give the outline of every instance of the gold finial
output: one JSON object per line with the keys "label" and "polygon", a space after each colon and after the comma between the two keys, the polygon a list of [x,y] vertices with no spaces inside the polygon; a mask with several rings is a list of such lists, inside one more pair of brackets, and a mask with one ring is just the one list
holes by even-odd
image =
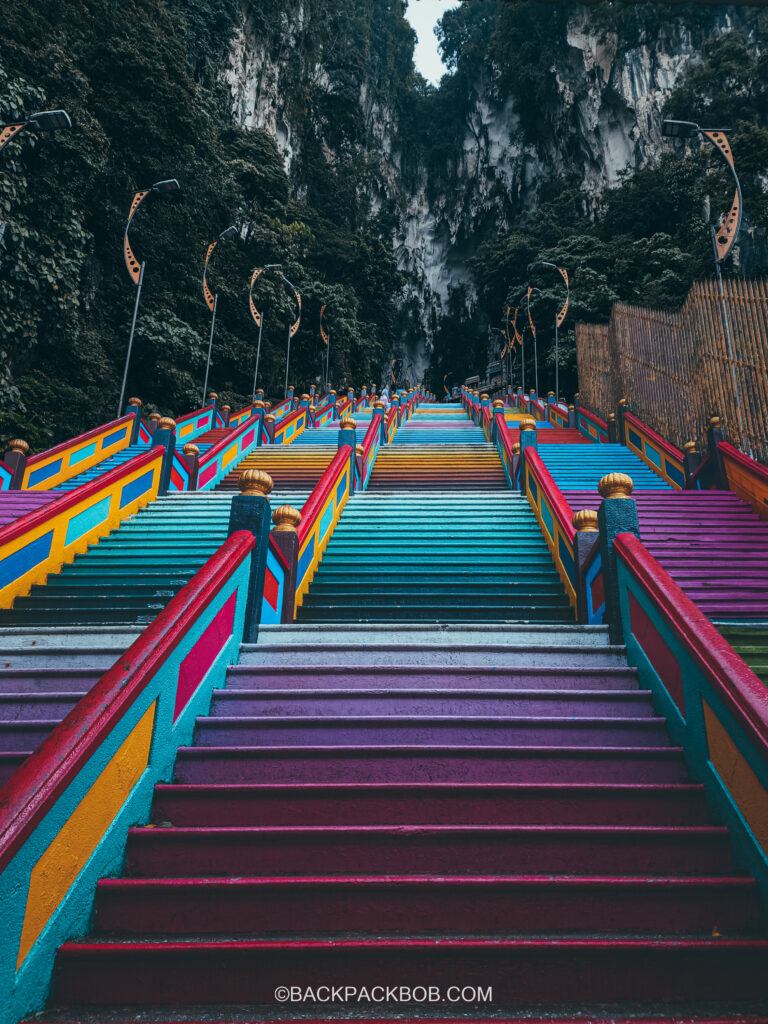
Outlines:
{"label": "gold finial", "polygon": [[492,407],[495,409],[502,408],[504,407],[504,403],[503,401],[499,399],[495,399],[492,403]]}
{"label": "gold finial", "polygon": [[301,401],[309,401],[310,395],[304,392],[301,396]]}
{"label": "gold finial", "polygon": [[169,417],[161,417],[158,423],[158,429],[171,431],[175,430],[176,422],[173,418]]}
{"label": "gold finial", "polygon": [[231,406],[226,404],[221,407],[222,412],[227,412],[231,411]]}
{"label": "gold finial", "polygon": [[693,441],[687,441],[683,446],[683,450],[686,455],[690,455],[696,453],[696,443]]}
{"label": "gold finial", "polygon": [[519,442],[515,442],[512,446],[512,451],[513,455],[515,455],[519,454],[521,450],[521,446]]}
{"label": "gold finial", "polygon": [[530,395],[535,397],[536,393],[535,389],[533,388],[531,388],[529,393]]}
{"label": "gold finial", "polygon": [[625,407],[627,403],[627,399],[625,398],[621,398],[618,403],[619,407]]}
{"label": "gold finial", "polygon": [[720,428],[721,422],[720,417],[716,415],[710,416],[709,426],[714,429]]}
{"label": "gold finial", "polygon": [[394,395],[393,395],[391,400],[394,404],[396,401],[399,405],[400,397],[396,394]]}
{"label": "gold finial", "polygon": [[373,408],[379,410],[383,410],[387,407],[384,402],[380,400],[376,400],[373,405]]}
{"label": "gold finial", "polygon": [[208,396],[209,400],[217,400],[219,395],[215,392],[211,391]]}
{"label": "gold finial", "polygon": [[569,412],[574,411],[575,411],[575,407],[572,403],[571,405],[568,405],[568,408]]}
{"label": "gold finial", "polygon": [[578,392],[574,394],[574,398],[575,400],[579,400],[580,398],[580,393]]}
{"label": "gold finial", "polygon": [[240,490],[243,495],[258,495],[266,497],[273,489],[274,484],[270,475],[264,471],[256,469],[246,469],[240,475],[238,479],[238,485]]}
{"label": "gold finial", "polygon": [[473,396],[479,397],[479,393],[480,394],[478,390],[475,390],[472,392]]}
{"label": "gold finial", "polygon": [[269,411],[271,409],[272,405],[271,401],[266,401],[265,404],[265,410]]}
{"label": "gold finial", "polygon": [[182,451],[184,455],[189,456],[199,456],[199,450],[198,446],[191,442],[187,442],[183,447]]}
{"label": "gold finial", "polygon": [[614,422],[616,419],[616,414],[612,412],[608,414],[608,422]]}
{"label": "gold finial", "polygon": [[259,388],[257,389],[256,390],[256,394],[259,395],[264,395],[264,390],[263,388]]}
{"label": "gold finial", "polygon": [[548,391],[548,397],[554,397],[555,393],[554,391]]}
{"label": "gold finial", "polygon": [[133,397],[128,399],[128,406],[133,406],[142,407],[142,400],[136,397]]}
{"label": "gold finial", "polygon": [[148,420],[154,422],[159,422],[161,418],[160,414],[155,412],[149,415]]}
{"label": "gold finial", "polygon": [[597,511],[589,509],[584,509],[574,514],[572,518],[572,524],[577,532],[598,532],[598,515]]}
{"label": "gold finial", "polygon": [[355,447],[355,454],[361,458],[364,454],[364,449],[362,445],[358,443]]}
{"label": "gold finial", "polygon": [[334,397],[337,393],[336,390],[332,389],[330,390],[329,391],[329,395],[333,395]]}
{"label": "gold finial", "polygon": [[294,391],[295,389],[295,385],[289,385],[288,391]]}
{"label": "gold finial", "polygon": [[481,401],[484,401],[489,399],[489,395],[486,393],[484,393],[480,395]]}
{"label": "gold finial", "polygon": [[611,473],[606,475],[599,481],[598,488],[598,492],[604,499],[619,498],[629,498],[633,490],[634,486],[632,478],[626,474],[622,473]]}
{"label": "gold finial", "polygon": [[275,509],[272,515],[272,520],[275,532],[297,532],[298,525],[301,523],[302,516],[300,511],[290,505],[282,505]]}
{"label": "gold finial", "polygon": [[264,418],[266,423],[273,423],[277,420],[274,414],[268,413]]}
{"label": "gold finial", "polygon": [[314,403],[313,403],[309,405],[309,411],[313,416],[316,412],[316,407]]}
{"label": "gold finial", "polygon": [[30,448],[29,444],[24,439],[13,439],[8,442],[8,450],[19,453],[24,455],[28,455]]}
{"label": "gold finial", "polygon": [[531,430],[536,430],[536,420],[532,417],[524,417],[520,422],[520,431]]}
{"label": "gold finial", "polygon": [[352,430],[356,428],[356,421],[353,417],[345,416],[340,420],[340,425],[341,429],[348,429]]}
{"label": "gold finial", "polygon": [[258,409],[262,409],[265,407],[265,403],[261,400],[257,400],[252,403],[253,407],[254,408]]}

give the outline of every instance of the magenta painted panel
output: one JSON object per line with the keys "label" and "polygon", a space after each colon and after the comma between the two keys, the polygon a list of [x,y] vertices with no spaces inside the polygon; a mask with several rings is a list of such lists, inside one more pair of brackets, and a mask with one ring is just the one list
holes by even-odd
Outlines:
{"label": "magenta painted panel", "polygon": [[215,459],[213,463],[201,471],[198,480],[198,488],[200,488],[212,478],[214,477],[217,471],[218,463],[218,459]]}
{"label": "magenta painted panel", "polygon": [[196,426],[199,427],[205,425],[208,421],[209,418],[207,414],[196,421]]}
{"label": "magenta painted panel", "polygon": [[638,643],[648,658],[681,714],[685,717],[685,703],[681,669],[678,661],[632,592],[630,590],[629,599],[632,631]]}
{"label": "magenta painted panel", "polygon": [[264,597],[272,609],[277,611],[277,607],[279,592],[279,584],[272,571],[268,567],[265,574],[264,593]]}
{"label": "magenta painted panel", "polygon": [[253,440],[255,435],[255,428],[244,435],[241,443],[241,447],[244,448],[250,444]]}
{"label": "magenta painted panel", "polygon": [[605,601],[604,582],[602,572],[599,572],[591,582],[591,587],[592,605],[593,609],[597,610],[601,608]]}
{"label": "magenta painted panel", "polygon": [[181,663],[178,678],[174,716],[175,722],[231,635],[237,597],[236,590],[216,615],[200,638]]}

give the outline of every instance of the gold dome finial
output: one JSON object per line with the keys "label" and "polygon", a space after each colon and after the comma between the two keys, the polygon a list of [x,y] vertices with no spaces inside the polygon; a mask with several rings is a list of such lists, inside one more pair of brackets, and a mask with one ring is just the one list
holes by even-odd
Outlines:
{"label": "gold dome finial", "polygon": [[482,393],[480,397],[481,401],[485,401],[489,399],[489,395],[486,393]]}
{"label": "gold dome finial", "polygon": [[504,403],[502,400],[498,399],[494,399],[492,403],[492,407],[495,409],[504,407]]}
{"label": "gold dome finial", "polygon": [[310,396],[306,393],[302,393],[301,397],[301,401],[309,401]]}
{"label": "gold dome finial", "polygon": [[265,407],[265,403],[261,400],[258,399],[252,403],[253,407],[254,408],[258,409],[262,409]]}
{"label": "gold dome finial", "polygon": [[554,397],[555,393],[554,391],[548,391],[548,397]]}
{"label": "gold dome finial", "polygon": [[575,411],[575,407],[573,404],[569,404],[571,405],[568,405],[568,411],[570,412]]}
{"label": "gold dome finial", "polygon": [[712,415],[710,418],[709,425],[711,428],[716,429],[721,426],[721,421],[720,417],[716,415]]}
{"label": "gold dome finial", "polygon": [[361,458],[364,454],[364,449],[362,444],[357,444],[355,447],[355,454]]}
{"label": "gold dome finial", "polygon": [[211,391],[208,395],[209,400],[217,400],[219,395],[215,392]]}
{"label": "gold dome finial", "polygon": [[633,490],[634,486],[632,478],[626,474],[622,473],[611,473],[606,475],[599,481],[598,488],[598,492],[604,499],[621,498],[629,498]]}
{"label": "gold dome finial", "polygon": [[274,414],[268,413],[264,418],[265,422],[269,423],[273,423],[277,420]]}
{"label": "gold dome finial", "polygon": [[340,428],[352,430],[356,429],[356,420],[349,416],[344,416],[340,421]]}
{"label": "gold dome finial", "polygon": [[683,446],[683,451],[686,455],[690,455],[696,453],[696,444],[693,440],[686,442]]}
{"label": "gold dome finial", "polygon": [[189,456],[199,456],[199,447],[192,442],[187,442],[183,447],[182,451],[184,455]]}
{"label": "gold dome finial", "polygon": [[275,509],[272,515],[272,520],[275,532],[296,532],[302,518],[301,512],[290,505],[282,505]]}
{"label": "gold dome finial", "polygon": [[616,414],[612,412],[608,414],[608,422],[614,422],[616,419]]}
{"label": "gold dome finial", "polygon": [[159,422],[161,418],[160,414],[156,412],[152,412],[148,417],[149,421],[155,422]]}
{"label": "gold dome finial", "polygon": [[158,429],[171,431],[175,430],[176,426],[176,422],[173,418],[169,417],[161,417],[158,423]]}
{"label": "gold dome finial", "polygon": [[240,475],[238,479],[238,487],[243,495],[256,495],[266,497],[272,491],[274,486],[273,481],[270,475],[264,471],[256,469],[246,469]]}
{"label": "gold dome finial", "polygon": [[521,450],[521,446],[519,442],[515,442],[512,446],[512,451],[513,455],[515,455],[519,454]]}
{"label": "gold dome finial", "polygon": [[142,400],[136,397],[131,397],[128,401],[128,406],[133,406],[142,407]]}
{"label": "gold dome finial", "polygon": [[8,442],[8,450],[25,455],[29,455],[30,448],[29,444],[23,439],[13,439]]}
{"label": "gold dome finial", "polygon": [[536,420],[532,417],[524,417],[520,422],[520,431],[529,430],[536,430]]}
{"label": "gold dome finial", "polygon": [[579,532],[598,532],[598,515],[597,511],[590,509],[584,509],[574,514],[572,518],[572,526]]}
{"label": "gold dome finial", "polygon": [[387,407],[384,402],[380,400],[378,400],[373,403],[373,408],[377,410],[383,410]]}

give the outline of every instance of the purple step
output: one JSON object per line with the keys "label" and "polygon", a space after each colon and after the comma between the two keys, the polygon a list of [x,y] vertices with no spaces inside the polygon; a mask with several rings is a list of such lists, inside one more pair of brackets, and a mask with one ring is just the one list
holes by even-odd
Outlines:
{"label": "purple step", "polygon": [[607,828],[580,826],[355,826],[251,828],[134,828],[129,833],[126,856],[126,873],[131,877],[273,877],[352,874],[364,876],[405,874],[438,875],[476,874],[480,864],[485,875],[567,873],[571,874],[663,876],[725,875],[733,869],[727,829],[715,827],[619,827]]}
{"label": "purple step", "polygon": [[682,751],[671,747],[622,748],[476,747],[465,750],[450,747],[345,748],[197,747],[179,748],[175,772],[176,781],[183,783],[363,783],[376,782],[399,783],[437,782],[512,783],[676,783],[689,781]]}
{"label": "purple step", "polygon": [[701,825],[710,823],[701,785],[578,785],[573,783],[542,785],[486,783],[480,786],[466,783],[327,785],[310,783],[289,785],[201,785],[161,784],[156,787],[152,813],[153,823],[173,822],[177,826],[437,824],[674,825]]}
{"label": "purple step", "polygon": [[485,746],[561,746],[614,747],[661,746],[669,742],[666,719],[603,718],[599,719],[558,718],[547,719],[542,717],[518,718],[419,717],[409,718],[295,718],[202,718],[197,719],[196,744],[201,747],[240,746],[389,746],[393,745],[422,746],[449,744],[462,747]]}
{"label": "purple step", "polygon": [[81,694],[73,693],[50,694],[0,694],[0,721],[5,723],[25,721],[27,722],[60,720],[71,710],[80,698]]}
{"label": "purple step", "polygon": [[60,668],[0,669],[0,694],[16,694],[57,693],[61,692],[83,694],[89,691],[103,674],[104,669],[68,668]]}
{"label": "purple step", "polygon": [[517,716],[568,717],[651,717],[653,713],[649,691],[588,692],[570,691],[463,691],[435,690],[405,690],[392,694],[385,690],[357,690],[350,693],[338,690],[215,691],[210,714],[214,717],[230,717],[249,716],[272,717],[407,716],[451,716],[506,717]]}
{"label": "purple step", "polygon": [[14,752],[0,751],[0,786],[9,780],[21,764],[29,755],[30,751],[18,751]]}
{"label": "purple step", "polygon": [[13,523],[22,516],[27,514],[47,504],[54,499],[61,497],[61,492],[53,491],[0,491],[0,527]]}
{"label": "purple step", "polygon": [[288,664],[284,669],[244,665],[229,667],[227,679],[227,691],[293,689],[353,690],[363,683],[366,689],[374,687],[389,690],[419,688],[461,690],[469,689],[536,690],[638,690],[637,670],[625,667],[540,669],[521,666],[513,668],[459,668],[448,666],[406,666],[368,667],[362,675],[360,669],[341,667],[298,667]]}
{"label": "purple step", "polygon": [[365,876],[210,879],[109,879],[99,882],[96,897],[95,932],[114,936],[235,934],[257,935],[440,934],[580,933],[687,934],[710,931],[715,920],[720,934],[742,934],[756,931],[762,923],[755,880],[743,878],[649,878],[554,876],[519,877],[396,877],[373,879]]}
{"label": "purple step", "polygon": [[7,722],[0,721],[0,751],[31,753],[45,739],[58,723],[58,720],[50,720]]}

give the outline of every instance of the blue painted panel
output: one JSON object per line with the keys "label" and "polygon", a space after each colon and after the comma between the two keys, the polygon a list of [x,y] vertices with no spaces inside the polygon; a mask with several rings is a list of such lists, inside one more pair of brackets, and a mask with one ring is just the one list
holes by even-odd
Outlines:
{"label": "blue painted panel", "polygon": [[641,451],[643,450],[642,437],[630,428],[627,428],[628,432],[628,437],[631,444]]}
{"label": "blue painted panel", "polygon": [[532,474],[528,471],[528,483],[530,492],[533,499],[535,503],[538,503],[538,487],[535,479]]}
{"label": "blue painted panel", "polygon": [[331,526],[335,509],[333,502],[330,502],[323,514],[320,524],[318,535],[319,540],[322,542]]}
{"label": "blue painted panel", "polygon": [[558,537],[558,554],[561,562],[571,584],[575,586],[575,564],[572,556],[562,535]]}
{"label": "blue painted panel", "polygon": [[646,444],[645,449],[645,455],[649,462],[660,470],[662,470],[662,454],[649,444]]}
{"label": "blue painted panel", "polygon": [[65,542],[66,546],[81,537],[91,529],[103,523],[108,517],[111,500],[111,495],[107,495],[93,506],[82,511],[72,518],[68,524]]}
{"label": "blue painted panel", "polygon": [[0,561],[0,588],[4,587],[18,579],[45,559],[50,553],[53,535],[53,529]]}
{"label": "blue painted panel", "polygon": [[69,461],[69,465],[73,466],[90,457],[96,453],[96,439],[93,442],[71,455]]}
{"label": "blue painted panel", "polygon": [[102,444],[102,449],[106,449],[112,446],[120,440],[124,440],[126,436],[126,427],[124,427],[104,437]]}
{"label": "blue painted panel", "polygon": [[682,488],[685,486],[685,477],[683,472],[675,465],[666,460],[665,465],[666,472],[669,479],[678,484]]}
{"label": "blue painted panel", "polygon": [[122,489],[119,508],[122,508],[146,492],[151,486],[154,473],[152,469],[135,480],[125,485]]}
{"label": "blue painted panel", "polygon": [[552,513],[545,500],[542,500],[540,507],[540,513],[545,528],[551,537],[554,537],[554,526]]}
{"label": "blue painted panel", "polygon": [[348,488],[348,481],[346,473],[342,478],[337,486],[335,501],[336,505],[340,504]]}
{"label": "blue painted panel", "polygon": [[315,551],[315,537],[313,536],[304,552],[299,559],[297,569],[297,581],[302,581],[314,557]]}
{"label": "blue painted panel", "polygon": [[57,474],[60,470],[62,465],[62,460],[59,459],[49,464],[31,472],[29,477],[28,488]]}

